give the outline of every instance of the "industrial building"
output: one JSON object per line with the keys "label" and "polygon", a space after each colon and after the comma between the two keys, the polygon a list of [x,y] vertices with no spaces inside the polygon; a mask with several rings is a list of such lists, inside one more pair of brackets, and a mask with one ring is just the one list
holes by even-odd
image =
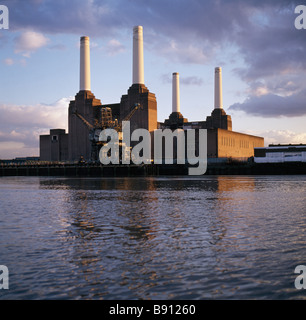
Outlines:
{"label": "industrial building", "polygon": [[49,135],[40,135],[40,160],[44,161],[64,161],[68,159],[68,135],[65,131],[65,129],[51,129]]}
{"label": "industrial building", "polygon": [[211,115],[206,117],[206,121],[198,121],[190,122],[180,113],[179,84],[179,73],[173,73],[172,98],[172,112],[169,116],[163,123],[159,123],[159,127],[163,129],[168,128],[174,129],[177,128],[181,128],[185,130],[192,129],[207,129],[207,154],[208,158],[232,158],[237,159],[248,158],[254,156],[254,147],[264,147],[264,138],[232,131],[232,120],[230,115],[227,115],[223,108],[222,87],[222,71],[220,67],[215,67],[215,105]]}
{"label": "industrial building", "polygon": [[254,163],[275,163],[298,162],[306,162],[306,145],[300,144],[279,145],[269,145],[269,147],[261,148],[255,148]]}
{"label": "industrial building", "polygon": [[50,129],[50,134],[40,136],[40,159],[48,161],[77,161],[81,158],[87,161],[98,161],[98,152],[99,146],[97,142],[100,132],[105,128],[114,128],[120,132],[122,121],[130,121],[130,131],[140,128],[145,129],[152,133],[157,129],[183,129],[185,132],[190,129],[207,129],[207,158],[248,158],[254,156],[254,148],[264,147],[264,138],[232,131],[232,121],[231,116],[226,114],[223,108],[222,93],[222,71],[220,67],[215,68],[215,105],[211,115],[197,121],[190,122],[181,114],[180,101],[179,74],[173,72],[172,89],[172,112],[164,122],[157,122],[157,103],[155,94],[149,91],[144,82],[143,35],[143,29],[140,25],[133,28],[133,82],[126,94],[122,95],[120,102],[106,105],[102,105],[100,100],[96,98],[91,91],[90,74],[90,50],[88,37],[81,37],[80,42],[80,89],[75,98],[69,105],[68,118],[68,133],[59,129]]}

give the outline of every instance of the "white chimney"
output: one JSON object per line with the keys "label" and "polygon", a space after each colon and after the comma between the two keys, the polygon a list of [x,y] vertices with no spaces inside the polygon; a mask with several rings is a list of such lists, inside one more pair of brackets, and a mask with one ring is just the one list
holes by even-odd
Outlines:
{"label": "white chimney", "polygon": [[180,112],[180,96],[179,79],[179,73],[173,73],[172,86],[172,112]]}
{"label": "white chimney", "polygon": [[141,26],[135,26],[133,29],[133,84],[144,84],[144,67],[143,48],[143,27]]}
{"label": "white chimney", "polygon": [[223,108],[222,91],[222,72],[221,67],[216,67],[215,70],[215,105],[215,109],[221,109]]}
{"label": "white chimney", "polygon": [[91,89],[90,76],[90,52],[89,37],[85,36],[82,36],[80,40],[80,91],[85,90],[90,91]]}

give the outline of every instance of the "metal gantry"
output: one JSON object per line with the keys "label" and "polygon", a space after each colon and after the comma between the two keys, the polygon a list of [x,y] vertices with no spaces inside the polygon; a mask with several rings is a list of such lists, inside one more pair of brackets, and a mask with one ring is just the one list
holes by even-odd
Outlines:
{"label": "metal gantry", "polygon": [[[122,121],[129,121],[138,109],[142,109],[141,103],[136,103],[132,109],[127,116],[120,121],[117,119],[113,119],[112,109],[108,107],[101,107],[101,122],[97,119],[94,120],[94,124],[92,124],[80,114],[76,110],[74,113],[86,126],[89,130],[89,139],[91,142],[91,161],[97,161],[98,159],[99,150],[106,142],[99,141],[99,137],[102,130],[107,129],[107,128],[116,130],[118,133],[122,131]],[[123,136],[119,134],[119,137]]]}

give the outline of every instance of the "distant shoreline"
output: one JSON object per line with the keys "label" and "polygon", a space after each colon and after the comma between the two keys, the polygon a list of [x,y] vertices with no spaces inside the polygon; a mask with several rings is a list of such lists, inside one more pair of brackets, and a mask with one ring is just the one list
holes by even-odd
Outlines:
{"label": "distant shoreline", "polygon": [[[75,164],[13,164],[9,165],[0,165],[0,176],[68,176],[83,177],[123,177],[146,176],[155,176],[188,175],[188,169],[191,165],[167,165],[163,164],[159,165],[154,164],[144,165],[107,165]],[[286,163],[234,163],[208,164],[207,170],[205,175],[295,175],[306,174],[306,163],[300,162],[288,162]]]}

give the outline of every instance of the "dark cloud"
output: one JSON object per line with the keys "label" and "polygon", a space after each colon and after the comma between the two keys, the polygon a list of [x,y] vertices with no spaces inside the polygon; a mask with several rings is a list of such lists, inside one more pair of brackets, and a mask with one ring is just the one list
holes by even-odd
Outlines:
{"label": "dark cloud", "polygon": [[283,14],[270,13],[269,18],[269,24],[264,26],[254,26],[249,30],[243,30],[236,35],[236,42],[239,47],[240,54],[243,56],[247,67],[237,70],[239,75],[246,81],[250,81],[255,80],[261,77],[269,77],[275,75],[279,75],[285,72],[294,72],[306,69],[306,62],[304,58],[306,49],[306,33],[302,33],[295,29],[294,24],[294,14],[287,12]]}
{"label": "dark cloud", "polygon": [[[152,36],[151,40],[155,41],[163,37],[174,40],[180,43],[184,41],[186,45],[197,43],[200,48],[216,45],[220,46],[223,41],[228,41],[232,43],[238,43],[241,47],[242,51],[255,48],[257,50],[268,47],[268,43],[277,46],[279,41],[283,41],[283,36],[279,35],[280,28],[286,30],[287,23],[293,27],[294,7],[299,1],[275,1],[211,0],[178,0],[174,1],[168,0],[68,0],[35,0],[30,1],[18,0],[3,0],[4,4],[7,4],[10,10],[10,26],[13,31],[26,28],[33,28],[37,31],[49,33],[66,33],[85,34],[104,37],[109,36],[114,32],[123,28],[131,28],[135,25],[144,25],[147,33]],[[266,30],[260,30],[260,19],[255,19],[258,13],[266,15],[267,20],[266,25],[270,28]],[[154,33],[158,36],[154,40]],[[284,36],[288,40],[288,35]]]}
{"label": "dark cloud", "polygon": [[232,39],[237,30],[245,30],[245,27],[250,26],[250,16],[254,10],[267,10],[267,8],[275,8],[275,16],[279,8],[291,8],[296,1],[276,1],[208,0],[178,0],[174,1],[166,0],[90,0],[38,0],[34,1],[14,0],[3,0],[4,4],[8,6],[10,10],[11,29],[35,28],[37,31],[53,33],[72,33],[83,34],[84,31],[97,36],[103,36],[121,28],[128,28],[140,24],[152,29],[159,33],[175,39],[180,38],[191,39],[205,39],[211,42],[219,42],[223,39]]}
{"label": "dark cloud", "polygon": [[80,35],[84,35],[84,32],[90,36],[96,35],[111,34],[112,30],[121,26],[120,19],[113,14],[108,5],[109,1],[65,0],[41,0],[37,1],[11,0],[3,0],[4,4],[8,6],[10,13],[10,29],[14,31],[22,29],[34,29],[41,32],[48,33],[72,33]]}
{"label": "dark cloud", "polygon": [[[10,8],[10,29],[15,30],[31,29],[45,34],[62,33],[112,38],[116,35],[126,36],[125,30],[131,30],[134,25],[144,25],[146,47],[162,56],[175,62],[204,65],[208,63],[228,45],[235,47],[244,64],[233,71],[249,86],[248,93],[249,97],[244,106],[244,111],[263,116],[275,116],[297,114],[304,114],[304,105],[300,99],[305,88],[306,53],[306,30],[295,30],[294,23],[296,16],[294,7],[301,4],[299,0],[205,0],[145,0],[38,0],[5,0],[1,2]],[[265,95],[258,96],[258,83],[265,88]],[[224,66],[230,68],[233,57],[228,57]],[[200,79],[184,79],[194,84]],[[281,103],[281,108],[275,108],[274,103]],[[233,108],[237,108],[242,105],[234,105]],[[292,103],[286,107],[284,103]],[[256,111],[252,106],[257,105]]]}
{"label": "dark cloud", "polygon": [[258,97],[252,96],[242,103],[236,103],[229,107],[229,110],[243,111],[247,113],[255,116],[268,117],[291,117],[306,116],[306,89],[298,93],[285,97],[273,94],[266,94]]}

